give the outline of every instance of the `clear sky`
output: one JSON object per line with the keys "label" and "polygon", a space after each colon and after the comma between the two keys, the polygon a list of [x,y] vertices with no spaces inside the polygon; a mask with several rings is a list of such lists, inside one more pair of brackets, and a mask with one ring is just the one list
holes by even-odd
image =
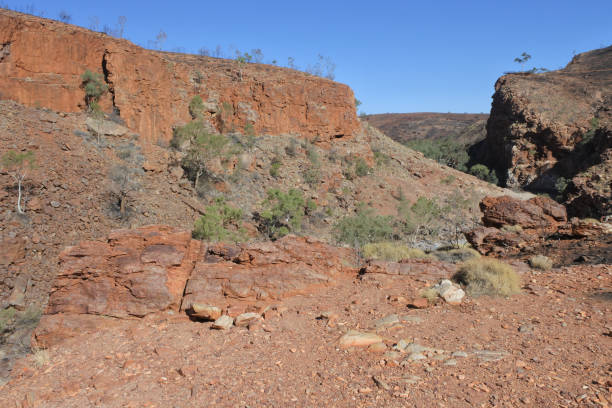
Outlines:
{"label": "clear sky", "polygon": [[525,67],[557,69],[567,64],[574,54],[612,44],[612,0],[501,1],[491,0],[469,1],[355,1],[311,0],[302,2],[254,0],[143,1],[117,0],[92,1],[74,0],[0,0],[0,4],[22,9],[29,5],[46,17],[57,18],[61,10],[70,15],[72,24],[88,27],[97,16],[100,30],[104,24],[115,25],[119,16],[126,16],[124,37],[143,46],[149,46],[161,29],[168,35],[162,48],[196,53],[202,47],[213,49],[219,44],[227,55],[258,48],[264,52],[264,62],[275,60],[285,65],[289,56],[302,68],[316,62],[318,54],[330,57],[336,64],[336,80],[350,85],[362,103],[361,110],[367,113],[406,112],[489,112],[495,80],[504,72],[521,68],[513,60],[524,51],[533,56]]}

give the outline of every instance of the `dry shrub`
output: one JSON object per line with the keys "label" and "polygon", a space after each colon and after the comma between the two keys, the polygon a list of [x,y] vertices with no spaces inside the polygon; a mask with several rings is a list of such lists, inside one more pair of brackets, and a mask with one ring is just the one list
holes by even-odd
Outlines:
{"label": "dry shrub", "polygon": [[538,269],[546,271],[551,269],[553,265],[553,263],[551,259],[543,255],[535,255],[529,259],[529,263],[532,268]]}
{"label": "dry shrub", "polygon": [[481,257],[480,253],[472,248],[465,247],[463,248],[458,248],[447,250],[438,250],[432,253],[438,260],[453,263],[464,262],[468,260]]}
{"label": "dry shrub", "polygon": [[33,356],[34,364],[37,368],[41,368],[47,364],[49,363],[50,359],[49,352],[45,349],[39,348],[35,348],[31,351],[33,351]]}
{"label": "dry shrub", "polygon": [[438,297],[438,292],[437,290],[430,287],[431,288],[426,288],[422,290],[419,292],[419,296],[428,300],[429,304],[435,301]]}
{"label": "dry shrub", "polygon": [[401,244],[392,242],[384,242],[380,243],[374,243],[363,245],[363,256],[367,259],[372,259],[397,262],[404,259],[431,258],[431,255],[426,254],[423,250],[416,248],[411,248]]}
{"label": "dry shrub", "polygon": [[495,296],[508,296],[514,294],[520,293],[520,277],[511,266],[497,260],[489,258],[479,258],[470,260],[461,265],[457,272],[453,277],[454,280],[466,286],[466,291],[472,296],[486,295]]}
{"label": "dry shrub", "polygon": [[523,231],[523,230],[522,226],[517,224],[518,225],[511,225],[513,226],[507,225],[503,225],[501,229],[502,231],[506,232],[510,232],[519,233]]}

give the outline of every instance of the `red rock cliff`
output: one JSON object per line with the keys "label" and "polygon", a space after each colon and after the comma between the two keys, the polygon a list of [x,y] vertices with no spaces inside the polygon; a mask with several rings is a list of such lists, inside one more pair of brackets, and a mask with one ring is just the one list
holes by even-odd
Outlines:
{"label": "red rock cliff", "polygon": [[199,94],[205,102],[208,117],[220,131],[235,130],[241,131],[249,123],[258,134],[277,134],[290,133],[324,141],[355,134],[359,126],[355,111],[353,92],[348,86],[293,70],[273,66],[253,64],[239,64],[235,61],[146,50],[129,42],[75,26],[0,9],[0,99],[12,99],[25,105],[46,107],[59,111],[71,112],[84,110],[84,93],[81,87],[80,75],[87,69],[103,74],[110,91],[100,103],[105,110],[117,109],[130,128],[141,134],[142,139],[151,142],[171,139],[173,124],[189,121],[188,103],[195,94]]}

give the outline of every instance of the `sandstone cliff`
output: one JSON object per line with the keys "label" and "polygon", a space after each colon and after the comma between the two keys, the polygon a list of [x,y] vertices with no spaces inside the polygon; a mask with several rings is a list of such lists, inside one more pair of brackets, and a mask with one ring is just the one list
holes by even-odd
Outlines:
{"label": "sandstone cliff", "polygon": [[515,73],[502,76],[496,83],[491,113],[487,126],[486,152],[489,165],[495,168],[501,181],[509,187],[518,187],[537,192],[544,192],[557,196],[564,201],[573,215],[600,217],[610,214],[612,171],[612,61],[612,46],[577,55],[564,69],[540,74],[526,73]]}
{"label": "sandstone cliff", "polygon": [[108,112],[114,109],[132,130],[141,134],[142,139],[151,142],[171,139],[173,124],[189,121],[188,102],[198,93],[206,103],[208,118],[219,131],[242,130],[249,125],[258,134],[293,134],[325,141],[354,134],[359,128],[352,92],[348,86],[293,70],[268,65],[240,64],[236,61],[147,50],[125,41],[75,26],[0,9],[0,99],[11,99],[28,106],[45,107],[64,112],[75,112],[84,110],[84,93],[81,87],[80,75],[87,69],[103,74],[110,90],[100,104]]}

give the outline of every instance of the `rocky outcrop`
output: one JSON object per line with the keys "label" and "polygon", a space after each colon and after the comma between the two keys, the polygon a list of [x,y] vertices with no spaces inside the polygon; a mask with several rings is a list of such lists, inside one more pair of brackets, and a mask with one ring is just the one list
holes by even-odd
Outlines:
{"label": "rocky outcrop", "polygon": [[612,233],[612,225],[591,220],[581,220],[575,217],[568,222],[566,208],[562,205],[549,198],[538,196],[525,201],[507,196],[500,197],[487,197],[481,201],[480,207],[483,214],[482,221],[484,225],[467,233],[466,237],[470,244],[482,254],[504,256],[519,254],[522,251],[533,249],[541,245],[551,236],[562,236],[566,238],[602,237]]}
{"label": "rocky outcrop", "polygon": [[190,120],[188,105],[194,95],[200,95],[205,102],[206,118],[220,131],[243,130],[247,125],[259,134],[294,134],[325,141],[353,135],[359,128],[352,92],[348,86],[293,70],[261,64],[240,64],[236,61],[147,50],[126,41],[70,25],[0,9],[0,99],[11,99],[26,105],[45,107],[64,112],[75,112],[84,110],[84,97],[80,76],[87,69],[102,74],[110,90],[101,101],[101,106],[108,112],[115,109],[131,130],[140,134],[142,139],[151,142],[171,139],[173,125]]}
{"label": "rocky outcrop", "polygon": [[491,113],[487,126],[486,152],[488,165],[496,169],[501,181],[507,186],[558,195],[565,200],[571,215],[600,217],[610,214],[612,161],[612,46],[577,55],[564,69],[543,73],[515,73],[502,76],[496,83]]}
{"label": "rocky outcrop", "polygon": [[353,270],[347,266],[354,255],[350,249],[332,247],[319,241],[303,237],[287,236],[277,241],[240,245],[208,244],[192,239],[190,232],[165,226],[149,226],[131,230],[116,230],[104,241],[87,241],[65,249],[60,256],[60,270],[49,297],[49,303],[35,335],[37,343],[46,345],[55,343],[78,332],[79,325],[94,328],[106,324],[95,319],[142,317],[164,311],[189,311],[194,317],[210,306],[234,317],[249,307],[255,307],[290,296],[307,293],[318,287],[330,285],[344,272]]}
{"label": "rocky outcrop", "polygon": [[335,277],[347,269],[347,262],[351,257],[351,251],[345,248],[336,248],[310,238],[289,236],[275,242],[262,242],[249,245],[233,245],[219,244],[207,246],[202,257],[197,263],[186,286],[182,309],[189,310],[193,304],[209,304],[225,306],[236,301],[250,302],[278,300],[292,295],[303,294],[315,288],[332,284]]}
{"label": "rocky outcrop", "polygon": [[555,233],[560,226],[567,221],[567,215],[565,207],[549,198],[539,196],[524,201],[508,196],[501,196],[499,197],[487,197],[482,200],[480,204],[480,208],[483,214],[482,220],[483,224],[487,227],[519,226],[523,229],[529,229],[545,231],[549,233]]}

